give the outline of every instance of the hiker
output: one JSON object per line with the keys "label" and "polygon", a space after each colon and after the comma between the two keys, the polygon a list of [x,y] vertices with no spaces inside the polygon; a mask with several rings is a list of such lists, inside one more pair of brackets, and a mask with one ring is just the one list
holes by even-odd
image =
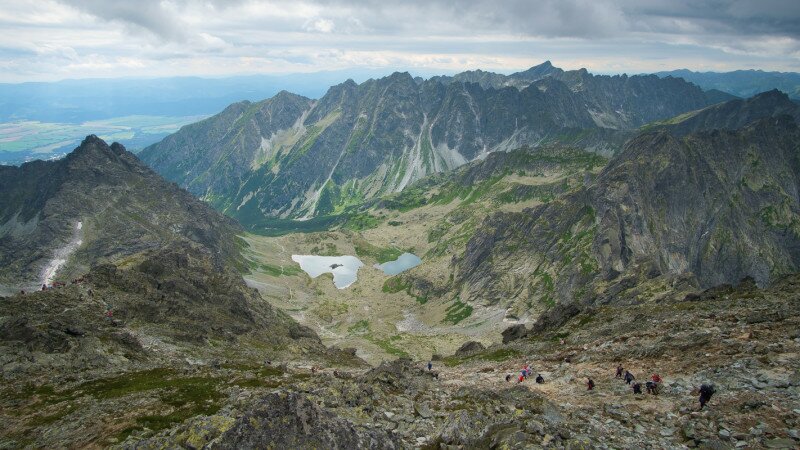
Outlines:
{"label": "hiker", "polygon": [[518,383],[522,383],[524,380],[524,376],[522,375],[521,374],[518,378]]}
{"label": "hiker", "polygon": [[653,395],[657,395],[659,386],[663,381],[661,377],[656,373],[651,376],[651,380],[646,383],[647,388],[647,392]]}
{"label": "hiker", "polygon": [[699,399],[700,405],[700,410],[702,410],[706,404],[710,401],[710,399],[715,392],[714,385],[704,384],[700,386],[700,395]]}
{"label": "hiker", "polygon": [[506,383],[507,382],[510,382],[510,380],[512,376],[511,374],[507,374],[505,378]]}
{"label": "hiker", "polygon": [[25,295],[25,291],[23,290],[21,290],[20,293],[20,295],[24,296]]}
{"label": "hiker", "polygon": [[47,289],[47,288],[46,284],[43,284],[41,289],[42,291],[46,291]]}
{"label": "hiker", "polygon": [[635,380],[635,379],[634,375],[630,372],[626,370],[625,372],[624,379],[626,383],[626,384],[630,385],[633,380]]}
{"label": "hiker", "polygon": [[537,384],[542,384],[544,383],[544,379],[541,374],[538,374],[535,380]]}
{"label": "hiker", "polygon": [[637,382],[632,385],[634,395],[635,394],[642,394],[641,385],[641,383]]}
{"label": "hiker", "polygon": [[432,369],[432,361],[429,361],[427,365],[428,370],[431,371]]}
{"label": "hiker", "polygon": [[651,377],[651,381],[658,384],[659,383],[660,383],[663,381],[661,377],[656,373],[654,373]]}
{"label": "hiker", "polygon": [[594,389],[595,385],[594,381],[589,377],[587,377],[587,381],[586,386],[587,384],[587,390],[591,391],[592,390]]}
{"label": "hiker", "polygon": [[316,366],[312,366],[311,368],[311,372],[312,374],[316,374],[317,369]]}
{"label": "hiker", "polygon": [[619,378],[618,379],[623,377],[624,369],[622,365],[620,364],[617,366],[615,378]]}

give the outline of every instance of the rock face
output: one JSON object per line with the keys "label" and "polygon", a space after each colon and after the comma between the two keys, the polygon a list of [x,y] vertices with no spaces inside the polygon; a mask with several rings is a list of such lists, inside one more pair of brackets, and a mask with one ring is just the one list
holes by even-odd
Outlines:
{"label": "rock face", "polygon": [[485,349],[485,346],[479,342],[475,341],[468,341],[461,346],[456,352],[455,355],[460,356],[467,355],[471,353],[480,351]]}
{"label": "rock face", "polygon": [[623,150],[592,182],[552,202],[520,213],[507,213],[491,215],[468,243],[463,258],[455,262],[457,278],[472,300],[499,299],[503,302],[535,300],[546,305],[557,302],[600,302],[634,300],[644,293],[646,282],[705,287],[734,282],[749,276],[762,286],[776,276],[796,271],[800,262],[800,205],[798,197],[800,157],[797,152],[800,131],[791,116],[763,119],[737,131],[704,131],[677,138],[667,131],[646,132],[629,141]]}
{"label": "rock face", "polygon": [[526,336],[528,332],[527,327],[523,324],[518,324],[504,330],[502,333],[502,342],[505,344],[513,341],[518,340]]}
{"label": "rock face", "polygon": [[231,428],[214,441],[209,449],[246,448],[250,449],[271,448],[390,449],[400,448],[398,440],[390,436],[386,431],[379,429],[358,428],[348,421],[320,408],[314,403],[302,396],[294,393],[275,393],[262,398],[255,407],[238,418]]}
{"label": "rock face", "polygon": [[147,250],[159,248],[176,241],[190,242],[209,249],[216,264],[235,263],[239,257],[234,235],[241,229],[235,222],[213,210],[173,184],[167,182],[118,144],[108,145],[96,136],[88,136],[83,143],[65,158],[57,161],[35,161],[18,167],[0,166],[0,254],[0,285],[6,285],[8,291],[37,288],[44,282],[65,281],[84,273],[94,264],[109,262]]}
{"label": "rock face", "polygon": [[[349,80],[332,88],[317,102],[284,93],[262,103],[233,105],[219,115],[183,129],[169,138],[144,150],[139,156],[158,172],[249,226],[261,226],[271,218],[297,218],[341,214],[355,203],[400,190],[428,174],[452,169],[491,152],[558,142],[609,154],[620,148],[629,131],[643,124],[704,107],[717,101],[695,86],[678,79],[660,79],[654,76],[613,77],[593,76],[584,70],[565,72],[548,65],[507,77],[485,73],[417,80],[404,72],[358,85]],[[483,78],[509,81],[482,82]]]}

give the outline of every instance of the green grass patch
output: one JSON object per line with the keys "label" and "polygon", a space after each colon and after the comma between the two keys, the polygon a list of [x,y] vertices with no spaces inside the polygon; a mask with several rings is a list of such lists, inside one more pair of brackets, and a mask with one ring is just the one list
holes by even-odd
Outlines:
{"label": "green grass patch", "polygon": [[112,399],[128,395],[157,390],[161,402],[172,407],[172,412],[160,415],[143,415],[135,419],[136,425],[126,428],[116,437],[122,441],[135,431],[147,428],[154,431],[163,430],[194,416],[215,414],[220,408],[223,396],[217,389],[223,380],[213,377],[200,376],[182,377],[171,369],[160,368],[141,372],[130,373],[112,378],[92,381],[80,385],[77,389],[98,399]]}
{"label": "green grass patch", "polygon": [[341,228],[343,228],[355,231],[359,231],[376,228],[382,220],[366,212],[359,212],[361,213],[356,213],[346,218]]}
{"label": "green grass patch", "polygon": [[453,325],[457,324],[471,315],[473,311],[473,307],[460,301],[460,299],[456,299],[455,302],[446,309],[447,314],[446,315],[442,322],[445,323],[449,323]]}
{"label": "green grass patch", "polygon": [[394,247],[378,247],[362,239],[358,239],[354,241],[354,245],[357,256],[364,258],[367,257],[374,259],[380,264],[381,264],[398,259],[405,251]]}
{"label": "green grass patch", "polygon": [[417,302],[422,305],[426,304],[428,301],[428,296],[426,295],[419,296],[412,293],[412,283],[404,277],[400,276],[393,276],[385,281],[382,287],[382,292],[387,293],[397,293],[405,291],[407,295],[414,297]]}
{"label": "green grass patch", "polygon": [[265,263],[256,263],[250,266],[254,268],[254,270],[274,277],[287,276],[292,276],[300,274],[303,271],[299,267],[291,265],[276,265]]}
{"label": "green grass patch", "polygon": [[400,336],[395,335],[387,339],[379,339],[371,336],[367,336],[366,340],[368,340],[379,347],[387,353],[394,356],[401,357],[407,357],[410,355],[403,350],[395,346],[395,342],[401,340]]}
{"label": "green grass patch", "polygon": [[370,326],[368,320],[361,320],[348,327],[348,333],[353,334],[365,334],[370,332]]}

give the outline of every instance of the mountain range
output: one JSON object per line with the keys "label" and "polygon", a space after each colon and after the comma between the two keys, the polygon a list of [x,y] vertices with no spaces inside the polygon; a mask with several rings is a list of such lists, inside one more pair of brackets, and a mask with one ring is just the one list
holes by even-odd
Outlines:
{"label": "mountain range", "polygon": [[649,122],[660,120],[733,98],[717,91],[706,92],[680,79],[649,76],[594,76],[585,70],[565,71],[553,67],[549,62],[509,76],[473,72],[424,80],[402,73],[360,84],[350,81],[331,87],[323,97],[315,101],[285,92],[262,102],[233,104],[219,114],[182,130],[142,151],[141,158],[158,172],[251,228],[267,218],[308,219],[314,217],[343,214],[356,203],[398,191],[428,174],[449,170],[496,151],[509,150],[523,145],[566,144],[607,155],[616,153],[633,130]]}
{"label": "mountain range", "polygon": [[800,74],[791,72],[770,72],[759,70],[740,70],[728,72],[697,72],[685,69],[654,73],[660,77],[678,77],[695,84],[706,90],[715,89],[743,98],[752,96],[768,90],[777,89],[787,94],[794,100],[800,99]]}

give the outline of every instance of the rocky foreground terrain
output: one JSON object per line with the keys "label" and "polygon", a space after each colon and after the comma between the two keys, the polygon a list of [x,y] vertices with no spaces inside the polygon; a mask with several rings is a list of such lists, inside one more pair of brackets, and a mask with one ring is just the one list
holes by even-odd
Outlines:
{"label": "rocky foreground terrain", "polygon": [[[747,279],[737,287],[724,286],[689,296],[677,295],[625,306],[602,306],[586,311],[549,330],[517,329],[505,334],[509,342],[484,349],[479,345],[451,356],[434,358],[432,372],[426,370],[424,361],[396,360],[368,370],[334,357],[301,364],[277,358],[268,362],[233,351],[214,360],[163,359],[125,373],[81,371],[64,374],[50,373],[6,379],[2,397],[2,447],[98,447],[113,445],[125,448],[699,448],[796,448],[800,443],[800,276],[791,276],[762,291]],[[616,365],[621,364],[641,381],[658,372],[664,379],[660,395],[635,395],[623,381],[613,378]],[[505,374],[516,374],[526,362],[546,379],[545,384],[505,382]],[[713,383],[717,391],[704,411],[698,411],[696,388],[702,383]],[[70,335],[64,338],[68,347],[88,338]],[[592,377],[597,385],[594,391],[585,390],[586,377]],[[34,360],[56,350],[39,350]],[[132,332],[124,324],[115,333]]]}

